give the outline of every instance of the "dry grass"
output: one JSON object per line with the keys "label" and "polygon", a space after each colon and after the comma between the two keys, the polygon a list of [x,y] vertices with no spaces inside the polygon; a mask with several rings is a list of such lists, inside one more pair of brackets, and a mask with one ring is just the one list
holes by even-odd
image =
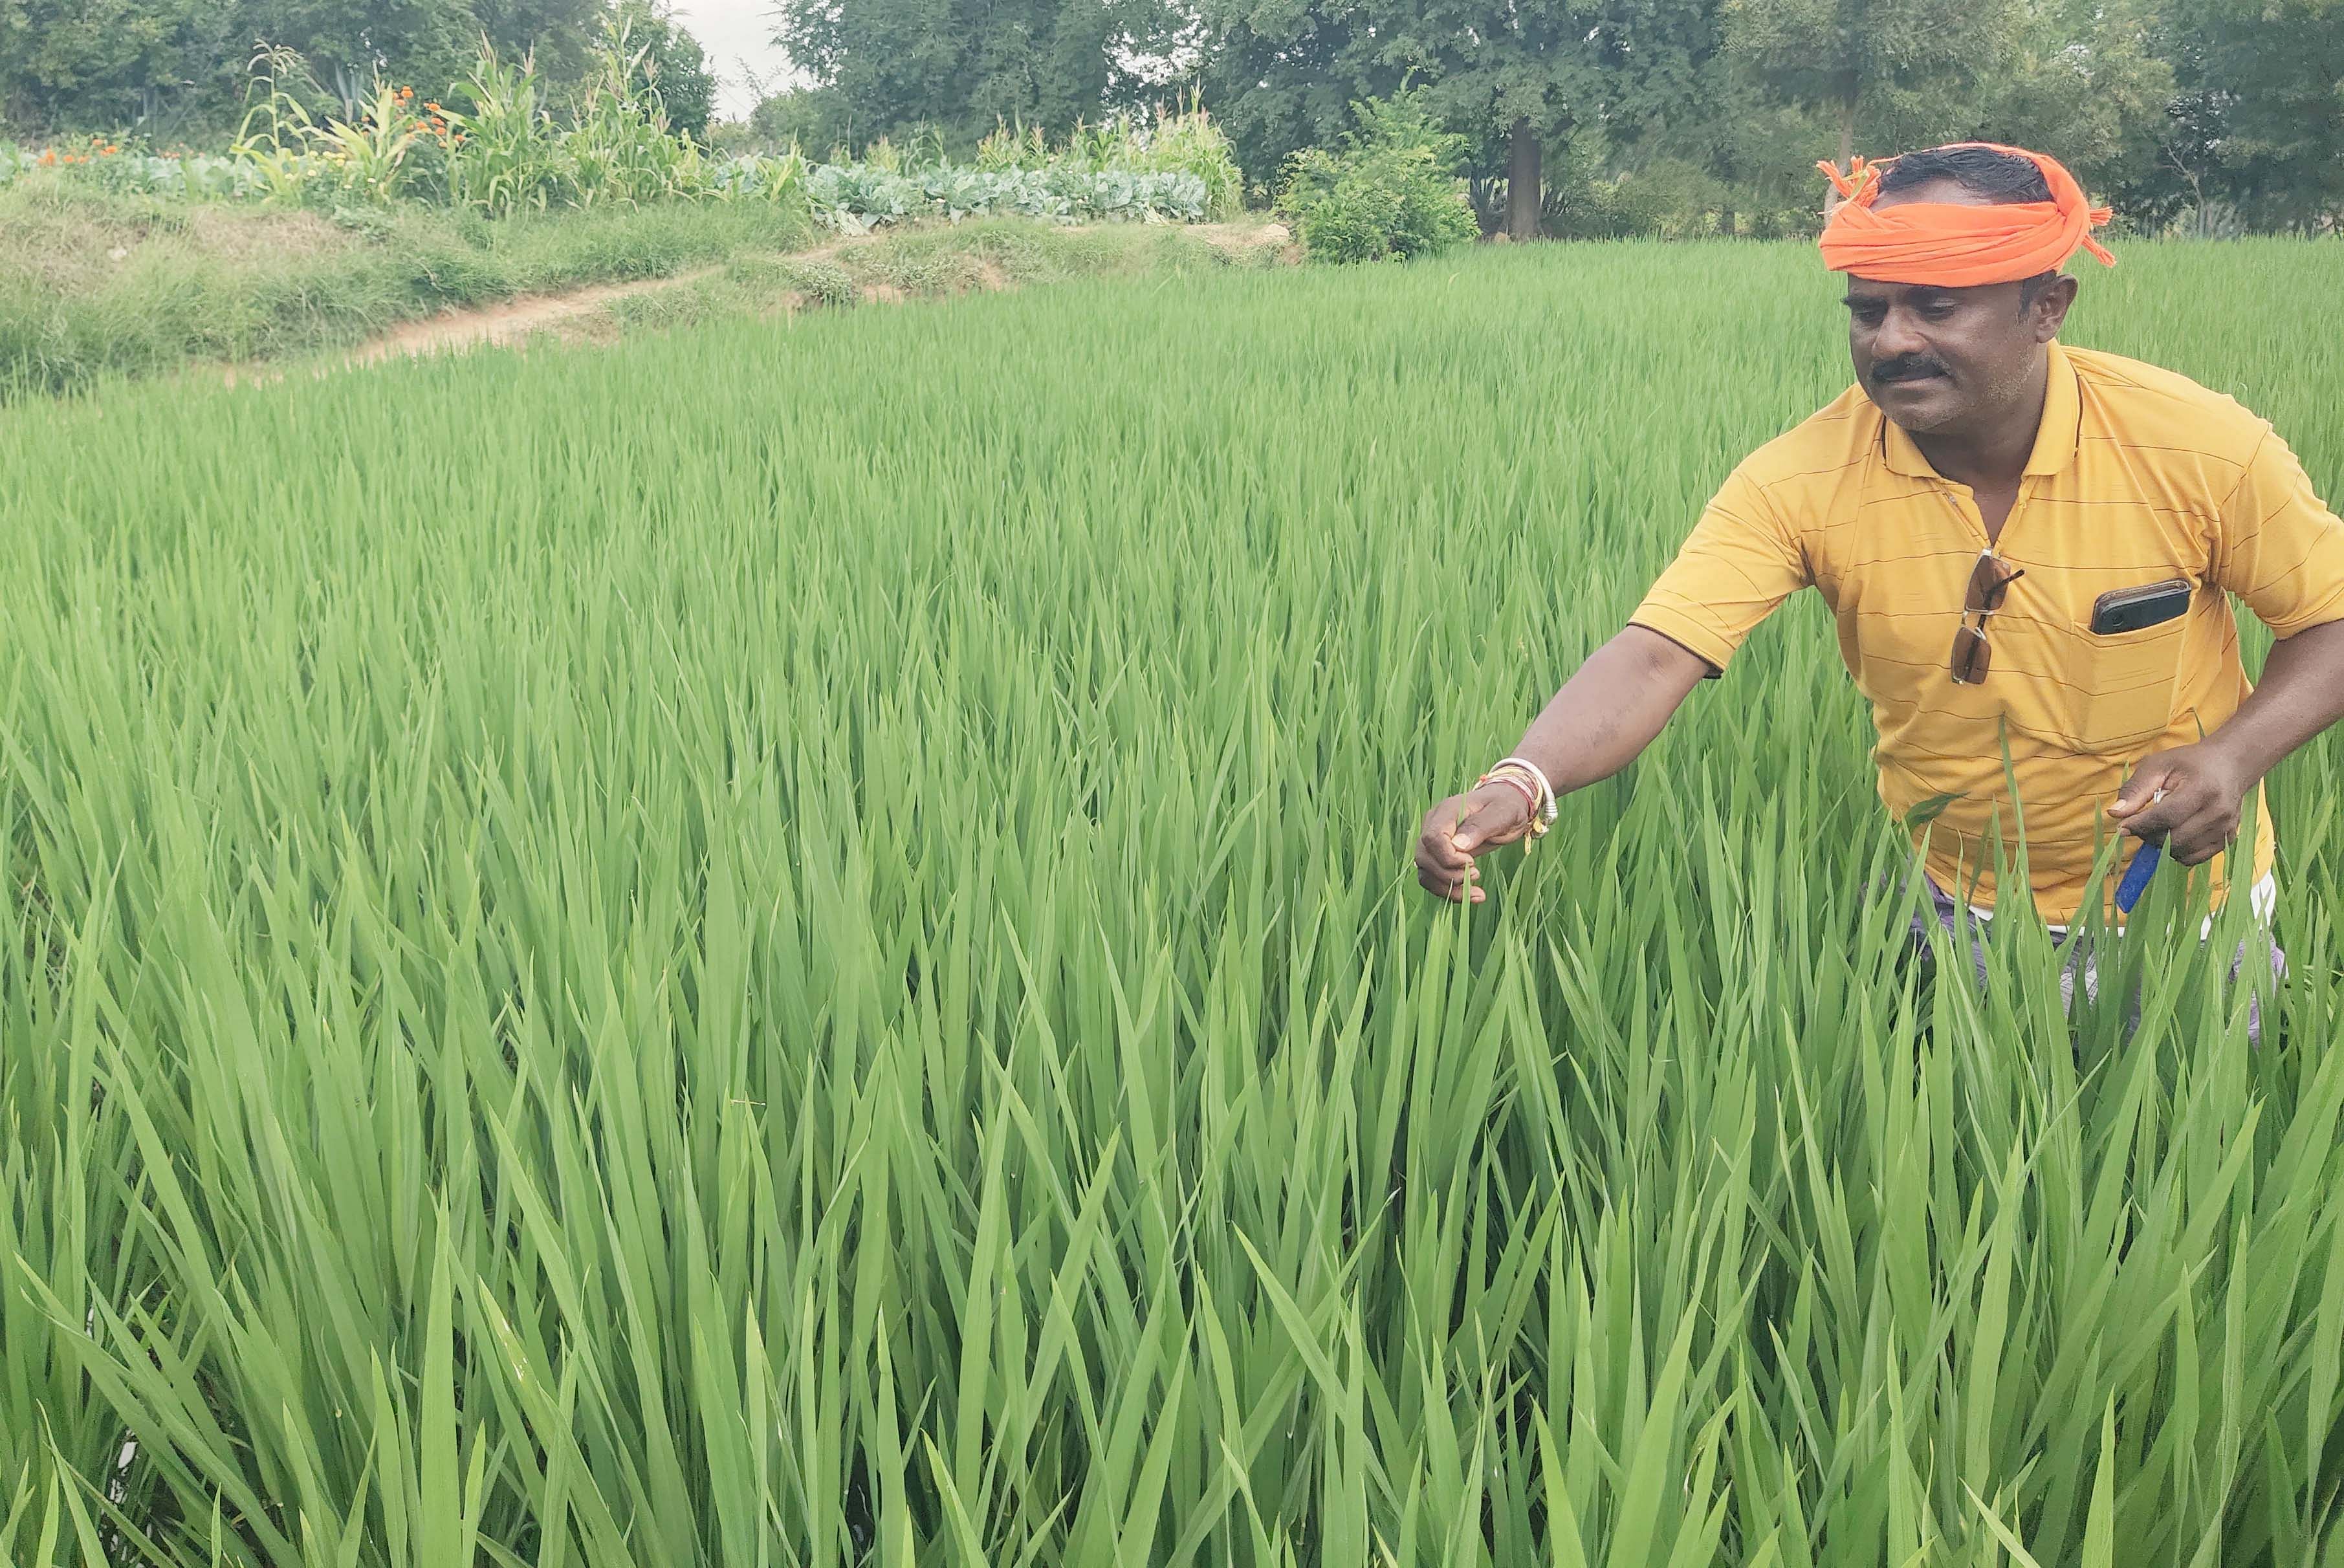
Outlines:
{"label": "dry grass", "polygon": [[359,238],[316,213],[224,207],[147,199],[97,202],[54,187],[34,188],[0,209],[0,288],[15,279],[62,298],[96,291],[142,267],[199,265],[237,270],[270,269],[348,250]]}

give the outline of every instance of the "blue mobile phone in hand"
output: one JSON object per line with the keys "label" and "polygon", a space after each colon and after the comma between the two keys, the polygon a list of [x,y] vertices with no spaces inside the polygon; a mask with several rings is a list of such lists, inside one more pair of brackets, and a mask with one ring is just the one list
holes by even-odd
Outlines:
{"label": "blue mobile phone in hand", "polygon": [[2128,914],[2143,894],[2161,858],[2161,846],[2155,843],[2144,843],[2135,855],[2115,894],[2115,905],[2119,914]]}

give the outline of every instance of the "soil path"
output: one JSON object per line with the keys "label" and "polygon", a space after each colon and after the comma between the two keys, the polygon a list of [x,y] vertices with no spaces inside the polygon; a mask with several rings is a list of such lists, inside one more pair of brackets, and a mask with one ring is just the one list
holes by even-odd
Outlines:
{"label": "soil path", "polygon": [[467,308],[399,324],[347,356],[351,366],[373,364],[403,355],[412,357],[515,343],[534,333],[597,312],[611,302],[637,295],[685,286],[722,270],[719,267],[704,267],[673,274],[621,283],[591,286],[561,293],[519,297],[490,306]]}
{"label": "soil path", "polygon": [[[534,334],[599,314],[609,303],[634,296],[684,287],[723,271],[722,266],[708,266],[660,277],[513,298],[484,307],[464,308],[400,324],[349,353],[346,363],[355,366],[376,364],[401,356],[415,357],[517,343]],[[1227,223],[1188,226],[1185,231],[1233,256],[1291,245],[1288,230],[1278,223]],[[884,238],[883,230],[788,255],[793,262],[822,262]],[[864,288],[863,297],[871,302],[897,302],[907,297],[900,290],[882,285]],[[986,288],[1009,288],[1009,280],[995,268],[986,267],[981,275]]]}

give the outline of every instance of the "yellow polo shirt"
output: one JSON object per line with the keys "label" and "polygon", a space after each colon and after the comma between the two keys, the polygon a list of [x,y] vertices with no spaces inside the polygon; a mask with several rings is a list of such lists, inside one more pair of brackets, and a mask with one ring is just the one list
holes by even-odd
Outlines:
{"label": "yellow polo shirt", "polygon": [[[1753,628],[1796,588],[1815,586],[1835,614],[1841,654],[1874,712],[1879,794],[1899,820],[1941,794],[1952,802],[1915,834],[1930,875],[1947,893],[1986,909],[1995,900],[1994,831],[2016,860],[2022,820],[2030,890],[2045,920],[2063,925],[2078,913],[2108,803],[2139,757],[2213,733],[2249,693],[2227,593],[2235,593],[2279,636],[2344,617],[2344,525],[2319,501],[2299,463],[2269,425],[2231,399],[2149,364],[2053,344],[2043,421],[1996,552],[2026,573],[1988,623],[1992,669],[1981,683],[1954,683],[1947,664],[1969,578],[1987,537],[1969,488],[1939,477],[1909,437],[1855,388],[1739,464],[1632,618],[1723,670]],[[2099,595],[2179,577],[2197,585],[2187,612],[2162,624],[2112,636],[2087,630]],[[2275,834],[2258,802],[2253,882],[2274,866]],[[2225,885],[2224,855],[2213,864],[2217,898]]]}

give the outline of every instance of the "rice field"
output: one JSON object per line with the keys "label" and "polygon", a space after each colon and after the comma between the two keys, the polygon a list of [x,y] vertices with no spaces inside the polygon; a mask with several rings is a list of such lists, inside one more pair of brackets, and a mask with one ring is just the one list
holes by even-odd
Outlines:
{"label": "rice field", "polygon": [[[1733,461],[1845,384],[1835,291],[1803,247],[1547,247],[1393,269],[1094,283],[797,322],[731,321],[591,353],[488,356],[258,389],[158,386],[0,416],[0,794],[10,922],[0,962],[0,1561],[24,1564],[782,1565],[2332,1565],[2344,1563],[2344,986],[2335,961],[2344,858],[2332,735],[2273,775],[2292,978],[2253,1050],[2228,952],[2160,885],[2121,947],[2120,976],[2069,1021],[2043,933],[2001,922],[1985,996],[1901,963],[1904,913],[1864,896],[1901,850],[1872,793],[1868,730],[1816,603],[1795,601],[1627,775],[1573,798],[1534,855],[1500,855],[1490,904],[1467,916],[1416,890],[1407,855],[1421,811],[1508,747],[1543,695],[1619,623]],[[2118,271],[2087,276],[2070,339],[2153,358],[2239,395],[2279,424],[2331,501],[2344,491],[2344,339],[2302,327],[2307,301],[2344,297],[2344,246],[2127,246]]]}

